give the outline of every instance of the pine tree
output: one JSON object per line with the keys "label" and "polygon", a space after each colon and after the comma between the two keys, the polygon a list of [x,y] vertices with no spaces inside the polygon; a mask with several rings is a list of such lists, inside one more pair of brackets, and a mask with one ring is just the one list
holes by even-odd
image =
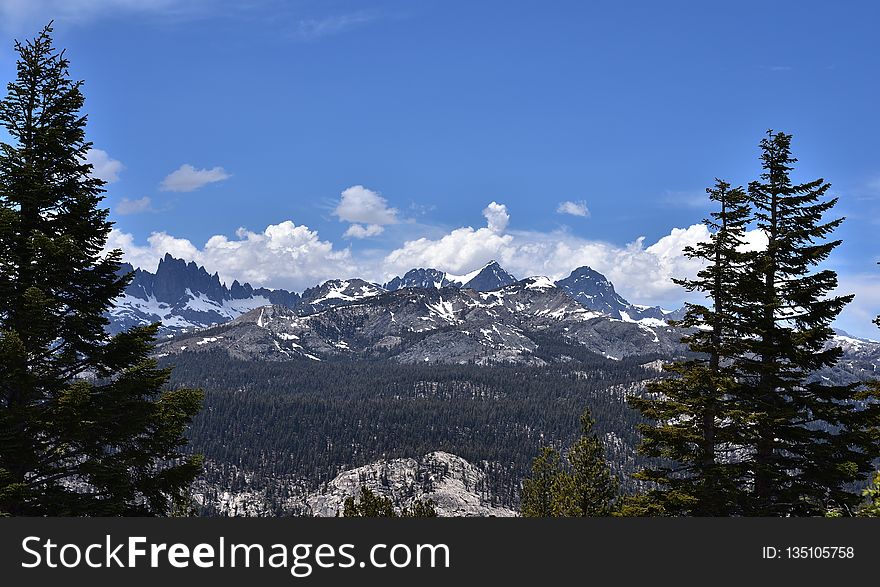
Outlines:
{"label": "pine tree", "polygon": [[365,486],[361,486],[359,500],[352,496],[346,497],[343,503],[343,517],[383,517],[424,518],[437,517],[434,500],[415,500],[409,508],[403,508],[399,515],[395,510],[391,498],[377,494]]}
{"label": "pine tree", "polygon": [[350,495],[343,501],[343,517],[397,517],[392,501],[389,497],[385,497],[377,494],[365,486],[361,486],[359,500]]}
{"label": "pine tree", "polygon": [[874,475],[873,479],[870,485],[863,490],[862,494],[867,501],[858,510],[857,515],[861,517],[880,517],[880,471],[876,471]]}
{"label": "pine tree", "polygon": [[202,404],[198,390],[161,391],[170,374],[148,358],[158,325],[137,328],[110,338],[105,334],[106,313],[131,278],[119,275],[121,251],[102,253],[111,227],[106,209],[100,207],[104,182],[93,177],[84,157],[92,145],[85,140],[86,117],[80,113],[84,101],[80,83],[70,80],[67,58],[53,47],[51,23],[34,40],[17,44],[17,75],[0,104],[0,120],[13,142],[0,144],[0,510],[17,515],[139,515],[166,514],[200,469],[200,459],[180,454],[184,429]]}
{"label": "pine tree", "polygon": [[730,454],[736,433],[729,423],[731,415],[730,391],[736,384],[735,374],[730,371],[730,360],[739,350],[741,330],[738,308],[742,287],[744,233],[751,216],[747,195],[742,188],[731,188],[729,183],[716,179],[715,187],[706,189],[710,199],[719,207],[704,223],[710,231],[710,240],[684,250],[685,255],[705,263],[696,278],[675,281],[686,289],[703,293],[712,305],[688,304],[685,317],[674,324],[690,332],[681,339],[698,357],[663,366],[675,376],[649,383],[646,397],[631,397],[629,402],[652,422],[639,426],[644,438],[639,450],[643,455],[662,459],[659,465],[639,472],[635,477],[659,487],[641,497],[641,508],[651,507],[668,515],[728,515],[735,512],[741,491],[738,483],[739,471]]}
{"label": "pine tree", "polygon": [[521,514],[525,517],[553,517],[553,505],[556,482],[561,472],[559,452],[551,447],[543,447],[539,455],[532,462],[531,477],[523,480],[521,504]]}
{"label": "pine tree", "polygon": [[838,200],[824,198],[831,185],[820,179],[795,185],[789,176],[796,161],[790,154],[791,135],[770,132],[761,142],[763,170],[760,181],[749,183],[749,196],[756,213],[756,225],[767,236],[767,248],[748,255],[744,290],[752,293],[741,310],[749,335],[743,337],[743,348],[734,366],[741,381],[736,394],[737,405],[747,416],[740,426],[748,455],[751,490],[745,512],[751,515],[819,515],[834,507],[852,508],[860,498],[846,486],[866,477],[879,450],[877,430],[880,413],[876,392],[858,390],[856,385],[828,385],[811,377],[817,370],[835,365],[843,350],[827,345],[833,335],[831,323],[853,296],[827,296],[837,285],[837,274],[829,269],[815,270],[842,241],[827,239],[844,219],[822,220]]}
{"label": "pine tree", "polygon": [[568,452],[567,459],[571,466],[571,483],[572,491],[563,493],[569,496],[568,507],[564,508],[571,515],[583,517],[610,516],[614,510],[619,488],[619,480],[612,472],[604,457],[603,444],[594,431],[594,422],[588,410],[581,417],[581,436]]}
{"label": "pine tree", "polygon": [[410,507],[406,507],[402,509],[400,517],[409,518],[429,518],[438,517],[435,507],[435,502],[429,499],[427,500],[415,500]]}
{"label": "pine tree", "polygon": [[594,517],[609,516],[614,513],[618,494],[619,481],[611,471],[604,457],[604,451],[601,440],[593,432],[594,422],[588,409],[581,417],[581,435],[565,456],[567,463],[562,463],[558,452],[546,446],[533,462],[532,477],[523,481],[523,496],[521,504],[521,512],[524,517]]}

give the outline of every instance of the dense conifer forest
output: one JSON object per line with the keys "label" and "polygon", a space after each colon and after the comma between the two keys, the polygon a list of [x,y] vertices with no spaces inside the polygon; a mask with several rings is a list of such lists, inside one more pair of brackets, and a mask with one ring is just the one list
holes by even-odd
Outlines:
{"label": "dense conifer forest", "polygon": [[258,363],[233,360],[223,352],[186,354],[176,358],[171,384],[177,386],[198,385],[206,390],[204,409],[194,420],[188,434],[192,451],[205,454],[207,482],[214,483],[229,474],[229,467],[212,467],[209,463],[224,463],[248,472],[251,485],[260,487],[276,478],[301,479],[313,486],[336,475],[340,470],[359,466],[381,458],[416,457],[433,450],[449,451],[486,468],[492,487],[487,489],[505,505],[517,505],[521,484],[541,446],[568,447],[580,433],[579,415],[588,407],[596,420],[596,432],[604,440],[606,456],[620,478],[624,492],[636,487],[629,474],[645,461],[636,455],[638,414],[625,404],[625,392],[641,390],[641,382],[658,375],[657,371],[643,366],[655,359],[651,356],[616,362],[596,355],[589,364],[547,367],[452,365],[403,365],[386,362],[317,362],[309,360]]}

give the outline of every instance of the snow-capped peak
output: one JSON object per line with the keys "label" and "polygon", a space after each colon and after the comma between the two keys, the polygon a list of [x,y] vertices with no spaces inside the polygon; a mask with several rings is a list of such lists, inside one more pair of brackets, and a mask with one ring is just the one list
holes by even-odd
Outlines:
{"label": "snow-capped peak", "polygon": [[498,264],[493,260],[483,266],[468,273],[461,275],[455,275],[447,272],[445,275],[447,280],[462,286],[472,280],[485,269],[494,264]]}
{"label": "snow-capped peak", "polygon": [[526,289],[538,289],[540,290],[554,288],[556,287],[555,283],[549,278],[545,276],[533,276],[523,280],[525,284]]}

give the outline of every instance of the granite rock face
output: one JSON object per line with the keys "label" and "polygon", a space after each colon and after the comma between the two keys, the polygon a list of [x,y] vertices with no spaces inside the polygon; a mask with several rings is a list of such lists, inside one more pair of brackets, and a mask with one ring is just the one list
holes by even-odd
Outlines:
{"label": "granite rock face", "polygon": [[493,505],[486,486],[486,476],[479,468],[462,458],[447,452],[438,451],[429,453],[418,459],[408,458],[383,460],[341,473],[318,491],[309,495],[306,501],[310,512],[315,516],[330,517],[342,515],[344,500],[349,496],[359,497],[362,485],[380,495],[390,497],[397,510],[408,507],[416,500],[432,500],[439,517],[509,517],[518,515],[513,510]]}

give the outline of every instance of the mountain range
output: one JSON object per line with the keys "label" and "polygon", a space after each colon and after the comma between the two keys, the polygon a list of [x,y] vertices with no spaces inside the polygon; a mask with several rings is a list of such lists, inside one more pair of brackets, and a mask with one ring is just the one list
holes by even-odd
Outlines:
{"label": "mountain range", "polygon": [[[160,322],[163,334],[175,334],[226,323],[257,308],[273,305],[295,310],[298,315],[309,315],[329,308],[347,305],[390,292],[408,289],[441,290],[446,288],[489,292],[513,285],[519,280],[493,260],[468,274],[456,275],[434,269],[416,268],[382,285],[359,279],[333,279],[298,293],[281,289],[254,288],[250,284],[234,281],[230,287],[221,282],[217,273],[211,274],[203,267],[165,254],[155,273],[123,264],[119,273],[133,273],[132,281],[109,314],[109,331],[116,333],[132,326]],[[658,307],[632,305],[615,292],[614,287],[604,276],[588,267],[581,267],[554,284],[586,309],[617,319],[632,321],[647,319],[665,320],[679,316],[679,312],[669,312]]]}
{"label": "mountain range", "polygon": [[120,267],[119,274],[133,273],[131,281],[108,315],[110,321],[108,329],[113,334],[134,326],[158,322],[162,324],[162,332],[171,333],[209,326],[226,322],[256,307],[273,304],[296,308],[302,297],[294,292],[256,288],[234,281],[230,287],[221,282],[217,273],[211,275],[204,268],[167,254],[159,262],[156,273],[133,267],[126,263]]}
{"label": "mountain range", "polygon": [[[159,356],[219,349],[238,359],[270,361],[356,359],[390,359],[402,363],[514,363],[536,365],[573,361],[586,352],[617,360],[632,356],[674,357],[687,351],[680,341],[682,333],[668,324],[684,312],[633,304],[619,295],[606,277],[587,266],[574,269],[569,276],[555,282],[545,277],[516,278],[493,261],[465,275],[454,275],[434,269],[416,268],[382,285],[359,279],[333,279],[299,293],[278,289],[257,288],[235,281],[228,287],[204,268],[167,255],[160,261],[156,274],[126,266],[120,271],[134,273],[131,283],[109,314],[112,333],[134,325],[161,322],[162,343],[156,348]],[[831,344],[844,347],[846,360],[824,375],[846,380],[872,374],[880,356],[880,344],[839,333]]]}

